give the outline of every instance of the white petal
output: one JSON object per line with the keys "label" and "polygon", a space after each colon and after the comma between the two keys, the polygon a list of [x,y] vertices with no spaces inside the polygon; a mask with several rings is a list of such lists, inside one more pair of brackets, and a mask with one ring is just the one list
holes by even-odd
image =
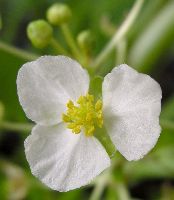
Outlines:
{"label": "white petal", "polygon": [[73,189],[78,188],[87,184],[95,177],[99,174],[110,165],[110,160],[105,150],[98,140],[93,137],[87,137],[83,134],[79,134],[75,135],[69,129],[65,128],[63,123],[61,123],[56,126],[48,127],[40,126],[38,125],[33,128],[32,133],[25,141],[25,150],[26,156],[30,166],[32,173],[37,177],[45,184],[49,187],[55,190],[62,191],[68,191]]}
{"label": "white petal", "polygon": [[55,124],[60,122],[62,114],[66,108],[66,104],[69,99],[73,100],[77,100],[80,95],[84,95],[87,93],[89,85],[89,77],[86,70],[82,69],[82,67],[75,61],[67,57],[61,56],[43,56],[35,61],[24,64],[19,71],[17,79],[17,86],[19,99],[22,106],[28,118],[42,125]]}
{"label": "white petal", "polygon": [[103,85],[103,96],[104,110],[105,124],[108,132],[112,140],[116,147],[124,157],[128,160],[136,160],[142,158],[146,154],[153,148],[156,143],[161,131],[159,124],[159,116],[161,109],[161,89],[158,83],[149,76],[147,75],[136,72],[135,70],[124,64],[118,67],[113,69],[113,71],[105,77]]}

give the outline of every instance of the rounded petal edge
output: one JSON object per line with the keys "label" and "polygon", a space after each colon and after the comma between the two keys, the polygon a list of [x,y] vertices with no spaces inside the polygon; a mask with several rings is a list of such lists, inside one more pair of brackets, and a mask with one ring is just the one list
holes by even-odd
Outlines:
{"label": "rounded petal edge", "polygon": [[68,57],[62,56],[43,56],[32,62],[25,63],[20,69],[18,73],[17,80],[17,89],[20,103],[23,108],[25,112],[27,117],[33,121],[42,125],[51,125],[56,124],[60,122],[62,117],[62,113],[66,111],[66,104],[70,99],[75,100],[81,95],[85,95],[88,91],[89,85],[89,77],[87,71],[83,69],[80,64]]}
{"label": "rounded petal edge", "polygon": [[69,130],[65,128],[63,123],[60,123],[59,125],[51,127],[43,127],[38,125],[33,128],[32,133],[24,142],[25,149],[25,153],[33,175],[37,177],[43,183],[54,190],[64,192],[78,188],[79,188],[88,184],[98,175],[105,169],[110,166],[110,159],[105,150],[98,140],[93,137],[87,137],[82,134],[78,135],[72,134]]}
{"label": "rounded petal edge", "polygon": [[161,130],[159,123],[159,117],[161,110],[161,104],[162,92],[159,84],[153,79],[149,76],[144,74],[139,73],[127,65],[124,64],[120,66],[113,69],[111,73],[106,76],[103,83],[103,97],[105,125],[108,132],[112,140],[116,147],[124,157],[128,160],[137,160],[141,158],[146,154],[153,148],[157,141],[159,137]]}

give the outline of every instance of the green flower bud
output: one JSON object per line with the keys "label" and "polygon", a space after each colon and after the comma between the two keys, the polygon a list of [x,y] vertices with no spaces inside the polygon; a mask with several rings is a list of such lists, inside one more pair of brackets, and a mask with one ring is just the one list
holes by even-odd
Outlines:
{"label": "green flower bud", "polygon": [[77,42],[80,48],[85,50],[89,50],[91,47],[93,43],[93,38],[91,32],[89,30],[86,30],[82,31],[82,32],[78,34],[77,38]]}
{"label": "green flower bud", "polygon": [[48,23],[44,20],[35,20],[37,21],[30,22],[27,28],[27,33],[28,37],[31,41],[33,45],[37,48],[43,48],[47,46],[50,42],[52,38],[53,32],[53,30],[49,23]]}
{"label": "green flower bud", "polygon": [[54,25],[60,25],[60,24],[68,22],[72,15],[70,8],[65,4],[61,3],[56,3],[52,5],[47,11],[47,18],[50,23]]}

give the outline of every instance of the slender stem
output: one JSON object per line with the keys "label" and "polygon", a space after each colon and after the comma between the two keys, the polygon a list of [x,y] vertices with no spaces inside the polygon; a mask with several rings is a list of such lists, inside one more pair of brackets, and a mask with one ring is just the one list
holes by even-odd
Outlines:
{"label": "slender stem", "polygon": [[68,24],[62,24],[61,27],[62,32],[65,38],[67,43],[71,49],[72,52],[75,57],[79,60],[81,60],[81,55],[76,44],[72,35],[70,31],[68,26],[66,25]]}
{"label": "slender stem", "polygon": [[100,198],[102,194],[103,191],[109,182],[110,182],[111,176],[112,173],[116,166],[120,164],[120,159],[119,161],[118,157],[114,157],[112,161],[112,164],[108,170],[107,170],[101,175],[97,178],[95,184],[94,189],[89,199],[90,200],[100,200]]}
{"label": "slender stem", "polygon": [[118,182],[120,183],[115,183],[115,188],[116,190],[118,195],[118,199],[121,200],[130,200],[131,199],[127,188],[126,189],[126,185],[124,183]]}
{"label": "slender stem", "polygon": [[64,48],[63,46],[62,48],[62,46],[58,41],[53,38],[52,39],[50,43],[50,44],[57,52],[58,53],[65,55],[68,55],[68,53]]}
{"label": "slender stem", "polygon": [[165,120],[161,119],[160,122],[160,124],[164,130],[165,129],[174,130],[174,122],[173,121]]}
{"label": "slender stem", "polygon": [[11,46],[1,41],[0,42],[0,50],[2,50],[6,52],[16,56],[23,59],[28,60],[34,60],[40,56],[38,55],[36,55],[32,53],[30,53],[22,49],[20,49],[16,47]]}
{"label": "slender stem", "polygon": [[17,123],[4,121],[0,123],[0,129],[15,131],[26,132],[30,132],[33,126],[33,124],[25,123]]}
{"label": "slender stem", "polygon": [[110,157],[111,158],[115,155],[116,151],[115,145],[114,145],[107,132],[105,126],[103,126],[103,128],[98,131],[97,129],[96,132],[95,137],[99,140],[106,150],[106,151]]}
{"label": "slender stem", "polygon": [[104,189],[105,185],[104,186],[103,181],[101,184],[97,184],[95,187],[89,200],[99,200]]}
{"label": "slender stem", "polygon": [[116,46],[122,38],[126,35],[133,24],[139,13],[144,2],[144,0],[137,0],[134,5],[132,9],[126,19],[123,23],[119,29],[113,36],[109,42],[103,50],[98,56],[94,62],[93,67],[97,70],[99,66],[107,57]]}
{"label": "slender stem", "polygon": [[116,65],[118,65],[124,63],[125,63],[126,53],[127,44],[125,39],[122,39],[118,44],[116,47]]}
{"label": "slender stem", "polygon": [[106,174],[104,174],[100,177],[98,177],[98,181],[97,181],[94,189],[89,199],[90,200],[100,200],[100,198],[104,189],[108,182],[110,174],[109,170],[104,173]]}
{"label": "slender stem", "polygon": [[83,60],[82,61],[84,62],[80,63],[84,65],[82,66],[88,68],[90,63],[91,59],[90,51],[85,50],[87,49],[81,48],[80,47],[82,58],[83,56]]}

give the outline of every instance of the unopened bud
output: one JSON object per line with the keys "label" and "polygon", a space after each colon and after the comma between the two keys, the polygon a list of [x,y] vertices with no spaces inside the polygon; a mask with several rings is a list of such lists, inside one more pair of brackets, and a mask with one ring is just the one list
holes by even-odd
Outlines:
{"label": "unopened bud", "polygon": [[31,41],[33,45],[37,48],[43,48],[47,46],[50,42],[52,38],[53,33],[53,29],[52,29],[51,25],[44,20],[35,20],[37,21],[30,22],[27,28],[27,33],[28,37]]}
{"label": "unopened bud", "polygon": [[93,40],[91,32],[89,30],[85,30],[80,33],[79,34],[77,37],[77,42],[80,48],[83,49],[89,50],[91,47],[93,43]]}
{"label": "unopened bud", "polygon": [[59,25],[65,23],[67,23],[71,17],[72,15],[70,8],[65,4],[61,3],[56,3],[52,5],[47,11],[47,18],[50,23],[54,25]]}

